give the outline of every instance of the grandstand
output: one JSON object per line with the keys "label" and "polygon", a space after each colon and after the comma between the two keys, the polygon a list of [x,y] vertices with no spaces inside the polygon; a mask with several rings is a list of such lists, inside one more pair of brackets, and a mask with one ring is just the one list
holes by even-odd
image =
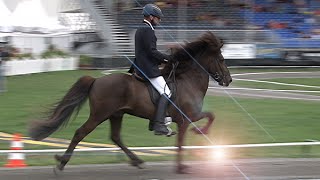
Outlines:
{"label": "grandstand", "polygon": [[[272,1],[256,0],[246,4],[248,1],[241,2],[223,1],[207,1],[188,1],[190,4],[185,4],[180,7],[171,4],[169,5],[164,1],[154,2],[162,6],[165,16],[162,27],[166,29],[190,29],[194,30],[199,29],[206,29],[212,30],[220,29],[227,30],[238,29],[236,30],[250,29],[271,30],[280,40],[280,42],[284,48],[318,48],[320,44],[320,34],[319,23],[320,17],[317,17],[317,7],[320,7],[320,2],[317,0],[311,0],[309,4],[301,5],[299,6],[293,2]],[[118,12],[117,16],[118,22],[127,28],[134,29],[138,27],[141,20],[140,12],[141,10],[140,6],[135,8]],[[178,15],[185,15],[182,18]],[[231,36],[226,36],[225,39]],[[234,37],[230,37],[234,40]]]}
{"label": "grandstand", "polygon": [[269,1],[255,0],[255,4],[251,4],[251,8],[242,10],[243,17],[250,23],[253,24],[262,29],[269,29],[273,32],[279,37],[281,44],[283,48],[320,48],[320,36],[319,21],[320,19],[318,9],[320,7],[320,3],[318,0],[302,1]]}
{"label": "grandstand", "polygon": [[[162,21],[161,26],[166,29],[239,29],[243,29],[245,25],[244,18],[240,16],[239,11],[235,11],[232,7],[226,6],[225,2],[217,1],[193,1],[192,3],[179,6],[179,4],[175,5],[170,4],[170,5],[158,2],[154,2],[161,7],[163,12],[165,16]],[[131,9],[116,12],[117,19],[119,23],[123,25],[129,29],[135,29],[141,25],[141,8],[142,4],[136,6]]]}
{"label": "grandstand", "polygon": [[[319,13],[320,2],[317,0],[272,0],[268,1],[258,0],[247,1],[243,0],[238,1],[232,0],[221,1],[207,0],[145,0],[127,1],[119,0],[114,2],[105,0],[92,0],[88,1],[80,0],[64,0],[67,1],[78,2],[78,7],[72,10],[62,11],[65,17],[75,12],[89,15],[89,21],[96,27],[88,32],[94,32],[99,39],[104,42],[106,47],[103,52],[113,57],[119,57],[123,55],[134,56],[133,36],[136,28],[141,25],[141,10],[144,5],[148,3],[154,3],[161,7],[165,16],[156,31],[158,39],[159,49],[165,51],[172,44],[190,40],[200,35],[205,31],[212,31],[229,44],[235,44],[254,45],[256,50],[255,58],[264,59],[280,59],[295,60],[301,58],[317,60],[320,55],[320,30],[319,25],[320,17]],[[70,19],[63,18],[66,24],[71,24]],[[82,29],[83,34],[89,33]],[[287,56],[298,56],[293,58]],[[242,51],[240,47],[237,51]],[[242,58],[240,53],[239,59]],[[93,48],[93,51],[98,48]],[[80,44],[87,44],[83,42]]]}

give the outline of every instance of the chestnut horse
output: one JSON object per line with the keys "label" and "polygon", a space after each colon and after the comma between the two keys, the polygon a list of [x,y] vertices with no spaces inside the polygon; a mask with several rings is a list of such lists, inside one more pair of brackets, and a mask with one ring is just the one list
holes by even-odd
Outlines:
{"label": "chestnut horse", "polygon": [[[83,103],[89,98],[90,111],[90,115],[88,119],[75,133],[66,151],[62,156],[56,154],[55,158],[58,162],[57,169],[62,170],[70,159],[74,150],[78,143],[104,121],[109,120],[111,125],[111,140],[124,151],[131,161],[131,165],[139,167],[144,162],[139,158],[121,142],[120,135],[122,120],[125,113],[146,119],[152,120],[154,116],[156,108],[152,102],[146,84],[138,80],[131,74],[118,73],[96,78],[85,76],[80,78],[70,89],[67,93],[57,104],[49,114],[47,120],[37,121],[33,121],[29,130],[31,137],[36,140],[41,140],[47,137],[57,130],[62,125],[67,123],[73,113],[78,113]],[[178,134],[177,137],[177,173],[185,173],[187,166],[182,164],[182,147],[186,131],[189,124],[204,118],[208,119],[207,125],[197,131],[206,134],[214,119],[214,115],[210,112],[202,112],[203,100],[208,88],[209,80],[210,76],[222,86],[227,86],[231,83],[232,79],[221,52],[222,43],[212,32],[207,32],[197,39],[182,46],[173,49],[172,54],[175,60],[179,62],[175,72],[176,97],[168,109],[169,114],[177,125]],[[164,77],[168,77],[173,64],[169,63],[164,66],[163,73]]]}

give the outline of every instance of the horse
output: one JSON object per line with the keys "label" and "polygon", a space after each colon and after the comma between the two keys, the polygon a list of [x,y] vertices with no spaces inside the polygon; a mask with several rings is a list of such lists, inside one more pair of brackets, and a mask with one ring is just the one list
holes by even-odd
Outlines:
{"label": "horse", "polygon": [[[63,155],[54,155],[57,162],[56,169],[62,171],[70,159],[74,150],[78,143],[104,121],[109,120],[111,128],[111,140],[125,152],[133,166],[140,168],[144,161],[139,158],[136,154],[127,148],[120,138],[120,134],[123,117],[125,113],[149,120],[153,119],[156,109],[150,98],[146,84],[138,80],[134,75],[126,73],[114,73],[99,78],[95,78],[88,76],[84,76],[79,79],[57,103],[48,114],[48,117],[44,120],[40,120],[32,121],[29,131],[30,137],[36,140],[41,140],[47,137],[57,130],[61,126],[67,124],[73,113],[77,114],[86,100],[89,99],[90,113],[88,120],[82,126],[76,130],[72,139],[67,149]],[[176,173],[188,173],[188,166],[183,163],[182,152],[182,148],[186,131],[190,123],[205,118],[209,120],[202,128],[198,128],[196,132],[199,133],[207,134],[209,129],[215,118],[214,114],[210,112],[202,112],[203,100],[208,88],[210,76],[221,86],[228,86],[232,80],[231,76],[222,54],[221,49],[223,45],[222,41],[210,32],[206,32],[195,40],[184,44],[178,47],[173,47],[171,53],[172,57],[178,62],[174,72],[175,76],[176,96],[168,108],[168,112],[177,126],[177,139],[176,144],[177,148],[176,167]],[[167,63],[162,70],[164,77],[168,77],[174,63]]]}

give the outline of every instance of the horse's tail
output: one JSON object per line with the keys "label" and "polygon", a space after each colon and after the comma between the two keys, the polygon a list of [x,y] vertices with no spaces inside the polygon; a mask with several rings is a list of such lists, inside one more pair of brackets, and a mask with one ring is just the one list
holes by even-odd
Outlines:
{"label": "horse's tail", "polygon": [[83,76],[72,86],[64,97],[60,101],[56,103],[52,110],[49,111],[48,116],[45,121],[33,121],[30,126],[29,133],[30,137],[36,140],[41,140],[47,137],[57,130],[62,124],[67,124],[74,111],[76,111],[75,118],[88,96],[91,88],[95,80],[95,78],[88,76]]}

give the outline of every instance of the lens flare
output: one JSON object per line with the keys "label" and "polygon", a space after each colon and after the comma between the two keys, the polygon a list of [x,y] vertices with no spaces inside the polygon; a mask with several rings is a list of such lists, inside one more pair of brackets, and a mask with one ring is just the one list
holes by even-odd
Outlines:
{"label": "lens flare", "polygon": [[218,159],[216,160],[225,159],[226,155],[226,153],[224,149],[222,148],[215,148],[211,150],[211,155],[213,159]]}

